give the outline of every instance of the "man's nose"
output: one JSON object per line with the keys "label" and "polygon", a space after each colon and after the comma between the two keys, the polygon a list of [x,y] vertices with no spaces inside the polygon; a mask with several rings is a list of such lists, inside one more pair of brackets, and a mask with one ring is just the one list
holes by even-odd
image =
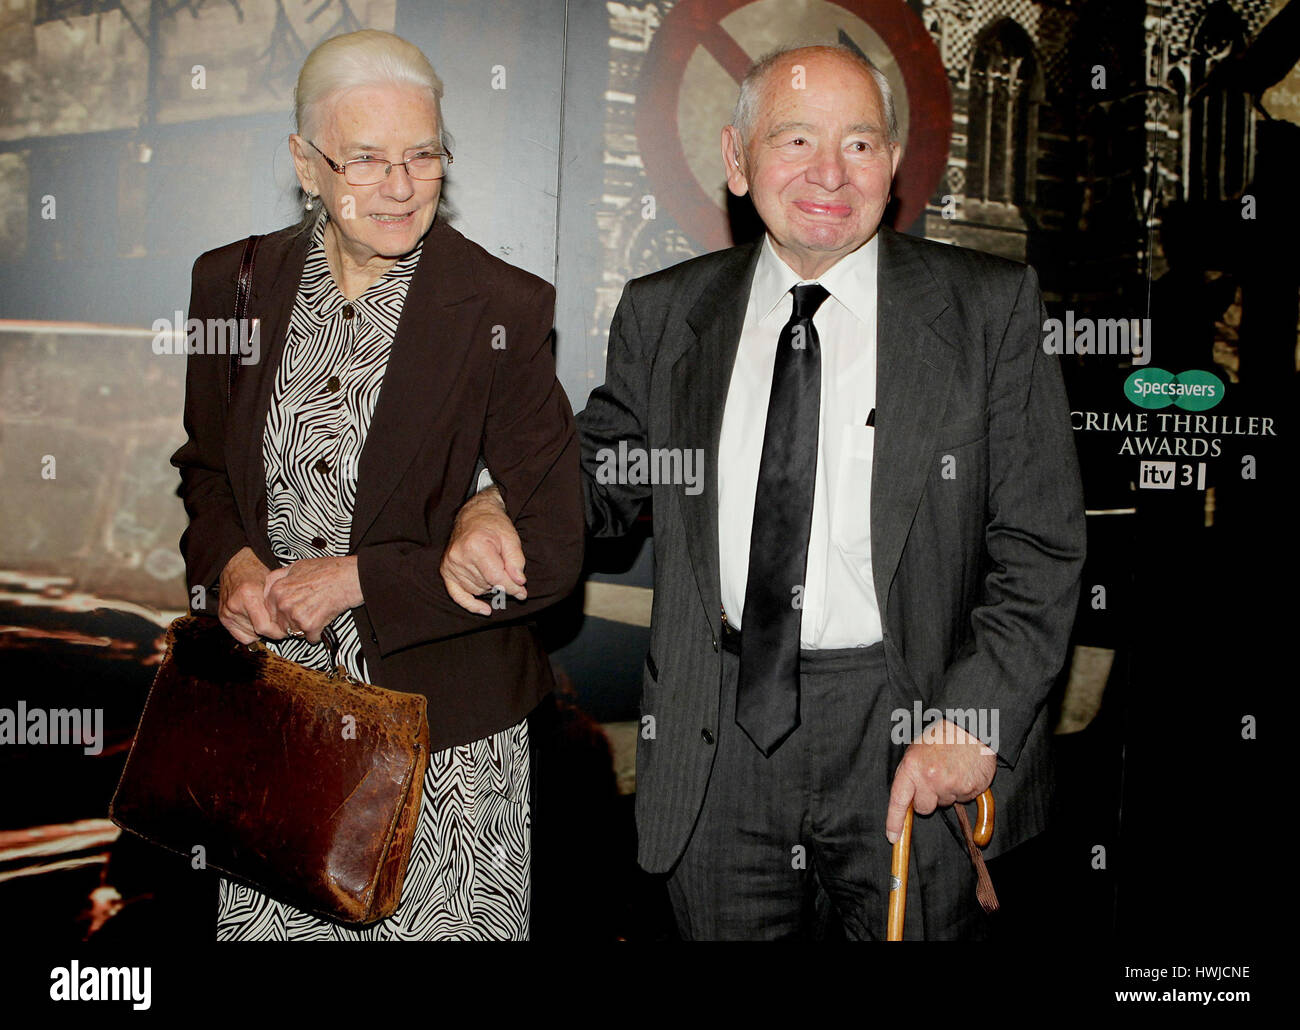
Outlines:
{"label": "man's nose", "polygon": [[843,153],[838,147],[818,148],[806,172],[808,181],[827,190],[836,190],[848,181],[848,166]]}

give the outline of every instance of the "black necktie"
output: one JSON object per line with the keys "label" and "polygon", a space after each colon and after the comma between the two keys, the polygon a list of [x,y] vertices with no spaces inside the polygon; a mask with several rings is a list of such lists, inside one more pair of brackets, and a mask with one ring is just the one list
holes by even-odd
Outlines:
{"label": "black necktie", "polygon": [[799,660],[800,630],[817,461],[821,368],[819,340],[812,318],[829,293],[821,285],[795,285],[792,316],[780,333],[775,361],[755,499],[741,635],[741,659],[735,721],[763,753],[770,756],[799,724]]}

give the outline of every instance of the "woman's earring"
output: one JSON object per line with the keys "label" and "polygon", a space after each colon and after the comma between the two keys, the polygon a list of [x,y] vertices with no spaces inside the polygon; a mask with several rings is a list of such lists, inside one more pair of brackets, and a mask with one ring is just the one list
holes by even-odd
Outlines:
{"label": "woman's earring", "polygon": [[305,210],[310,212],[313,208],[313,202],[315,198],[314,195],[309,194],[306,199],[305,204]]}

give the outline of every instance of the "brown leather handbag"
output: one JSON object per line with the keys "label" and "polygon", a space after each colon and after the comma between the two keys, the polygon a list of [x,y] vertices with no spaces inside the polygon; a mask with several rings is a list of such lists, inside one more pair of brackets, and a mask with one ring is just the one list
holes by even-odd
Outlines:
{"label": "brown leather handbag", "polygon": [[152,842],[193,859],[202,851],[206,865],[250,884],[278,900],[349,925],[365,925],[396,912],[419,817],[429,745],[425,698],[357,682],[340,669],[333,675],[310,670],[257,645],[240,645],[214,617],[177,618],[168,631],[166,656],[156,676],[108,816],[115,824]]}

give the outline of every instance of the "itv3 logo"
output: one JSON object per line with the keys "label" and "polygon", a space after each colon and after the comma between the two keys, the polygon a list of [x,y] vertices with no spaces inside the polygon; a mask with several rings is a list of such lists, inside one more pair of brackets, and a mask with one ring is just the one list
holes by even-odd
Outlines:
{"label": "itv3 logo", "polygon": [[1166,461],[1142,460],[1140,464],[1139,487],[1143,489],[1173,490],[1177,487],[1193,487],[1200,492],[1206,488],[1206,462],[1186,463]]}

